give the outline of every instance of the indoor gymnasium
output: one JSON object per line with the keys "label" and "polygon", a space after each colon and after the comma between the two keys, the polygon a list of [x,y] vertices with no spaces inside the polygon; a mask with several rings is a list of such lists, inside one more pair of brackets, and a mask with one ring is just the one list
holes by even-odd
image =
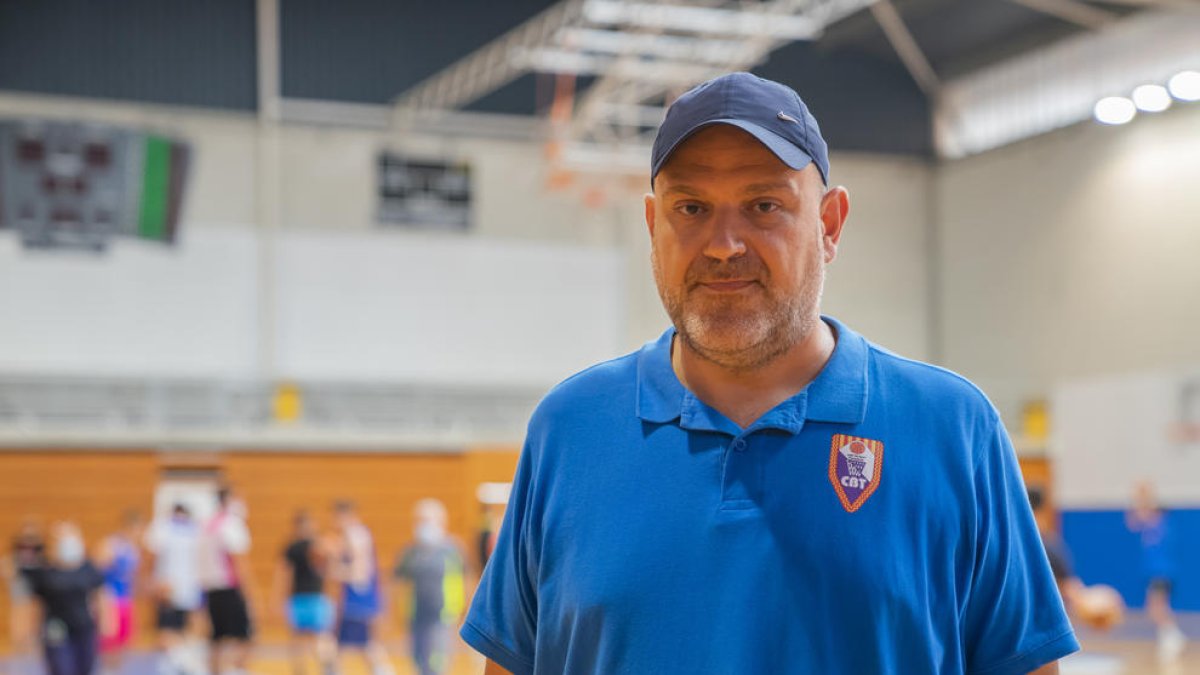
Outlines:
{"label": "indoor gymnasium", "polygon": [[1172,0],[0,0],[0,673],[12,675],[432,675],[605,673],[1200,674],[1200,2]]}

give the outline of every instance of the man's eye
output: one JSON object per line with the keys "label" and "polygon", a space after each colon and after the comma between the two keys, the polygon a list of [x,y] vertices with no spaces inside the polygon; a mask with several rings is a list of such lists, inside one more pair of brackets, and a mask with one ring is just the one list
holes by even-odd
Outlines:
{"label": "man's eye", "polygon": [[756,212],[764,214],[775,212],[779,207],[779,205],[773,202],[765,201],[757,202],[752,206]]}
{"label": "man's eye", "polygon": [[691,203],[682,203],[676,207],[678,211],[684,215],[691,216],[699,215],[703,209],[699,204]]}

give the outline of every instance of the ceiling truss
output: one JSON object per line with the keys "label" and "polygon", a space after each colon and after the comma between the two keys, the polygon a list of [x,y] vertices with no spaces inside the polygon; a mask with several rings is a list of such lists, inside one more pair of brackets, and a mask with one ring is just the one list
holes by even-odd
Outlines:
{"label": "ceiling truss", "polygon": [[[818,39],[831,24],[868,9],[911,76],[934,106],[935,145],[941,157],[961,154],[946,140],[963,134],[946,131],[967,126],[963,79],[955,82],[953,97],[906,25],[893,0],[564,0],[394,99],[393,122],[410,126],[414,120],[431,120],[461,108],[530,72],[555,75],[556,100],[549,113],[549,156],[561,171],[640,176],[646,171],[648,148],[670,102],[693,85],[726,72],[754,69],[778,48],[792,41]],[[1200,0],[1010,0],[1029,8],[1088,29],[1098,37],[1127,22],[1115,8],[1122,6],[1200,9]],[[591,84],[577,93],[576,78],[591,78]],[[1190,11],[1179,14],[1184,18],[1196,16]]]}
{"label": "ceiling truss", "polygon": [[748,70],[763,62],[773,50],[792,41],[816,39],[830,24],[871,5],[875,0],[763,0],[751,3],[724,0],[665,2],[617,0],[564,0],[399,96],[394,107],[401,124],[460,108],[530,72],[595,78],[590,87],[551,117],[552,157],[574,171],[645,172],[644,150],[674,97],[700,82],[730,71]]}

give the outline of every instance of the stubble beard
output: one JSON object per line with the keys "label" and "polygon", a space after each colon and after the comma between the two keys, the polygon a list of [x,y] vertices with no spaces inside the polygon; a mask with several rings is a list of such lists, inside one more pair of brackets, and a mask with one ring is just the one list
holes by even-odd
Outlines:
{"label": "stubble beard", "polygon": [[[825,273],[825,267],[819,251],[814,250],[800,286],[790,295],[781,296],[765,284],[751,291],[758,294],[758,299],[752,300],[736,295],[729,297],[699,297],[703,292],[692,283],[693,269],[689,271],[682,287],[667,287],[657,255],[652,249],[652,266],[660,297],[679,337],[689,349],[705,360],[733,372],[751,372],[767,367],[794,346],[808,338],[817,326]],[[721,278],[721,272],[705,278]]]}

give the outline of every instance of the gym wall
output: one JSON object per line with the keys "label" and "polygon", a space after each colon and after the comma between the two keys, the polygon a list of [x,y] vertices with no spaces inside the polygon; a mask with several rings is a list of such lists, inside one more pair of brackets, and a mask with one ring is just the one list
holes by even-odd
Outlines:
{"label": "gym wall", "polygon": [[1055,384],[1076,378],[1132,371],[1200,366],[1199,248],[1200,169],[1200,108],[1181,106],[1118,128],[1086,123],[943,166],[938,172],[936,210],[939,233],[939,320],[944,365],[971,378],[986,391],[1014,428],[1023,400],[1049,398]]}

